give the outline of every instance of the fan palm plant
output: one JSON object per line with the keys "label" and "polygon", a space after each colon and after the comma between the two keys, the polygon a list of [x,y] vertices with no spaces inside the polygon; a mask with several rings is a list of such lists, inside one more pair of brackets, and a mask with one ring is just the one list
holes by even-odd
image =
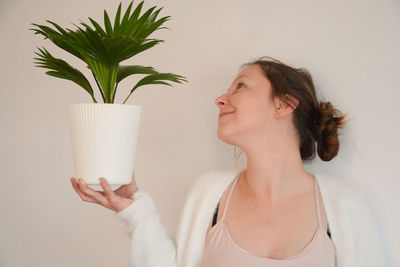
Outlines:
{"label": "fan palm plant", "polygon": [[[139,17],[144,1],[140,2],[130,15],[133,0],[125,12],[121,22],[121,2],[118,7],[113,26],[105,9],[104,12],[104,29],[95,21],[89,17],[94,28],[81,21],[82,28],[74,24],[77,28],[76,30],[64,29],[54,22],[45,20],[54,26],[58,31],[47,26],[33,23],[35,34],[40,34],[52,41],[54,44],[84,61],[94,77],[104,103],[114,103],[115,96],[118,84],[128,76],[136,74],[147,74],[141,79],[133,87],[123,103],[124,104],[132,93],[140,86],[151,84],[162,84],[172,86],[165,81],[180,83],[187,80],[183,76],[171,73],[161,73],[149,66],[133,65],[120,65],[121,62],[150,48],[164,41],[159,39],[149,39],[148,36],[153,32],[167,27],[159,27],[171,17],[166,16],[156,20],[158,14],[162,8],[155,10],[156,6],[149,9]],[[52,56],[49,51],[43,47],[39,49],[40,53],[35,52],[39,57],[34,57],[36,66],[49,69],[45,74],[72,81],[80,86],[91,95],[93,103],[97,103],[93,90],[88,80],[80,71],[61,59]]]}

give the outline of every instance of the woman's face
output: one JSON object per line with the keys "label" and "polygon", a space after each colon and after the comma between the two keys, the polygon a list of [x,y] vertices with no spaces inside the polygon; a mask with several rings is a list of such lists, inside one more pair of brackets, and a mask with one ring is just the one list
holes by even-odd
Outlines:
{"label": "woman's face", "polygon": [[221,110],[219,114],[229,112],[229,114],[218,117],[218,130],[217,134],[219,139],[225,142],[233,145],[237,145],[249,138],[265,135],[268,131],[275,109],[274,103],[271,98],[271,83],[264,75],[259,65],[251,65],[246,67],[237,74],[233,82],[226,93],[216,98],[216,105]]}

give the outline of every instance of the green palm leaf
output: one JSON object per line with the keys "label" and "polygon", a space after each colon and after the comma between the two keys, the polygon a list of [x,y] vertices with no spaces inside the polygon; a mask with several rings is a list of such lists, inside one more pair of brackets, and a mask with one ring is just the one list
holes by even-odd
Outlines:
{"label": "green palm leaf", "polygon": [[131,89],[130,93],[123,103],[125,103],[131,94],[139,87],[144,85],[155,84],[162,84],[170,86],[172,86],[172,85],[163,81],[163,80],[167,80],[179,83],[181,83],[184,81],[188,82],[187,81],[183,76],[171,73],[155,73],[147,76],[143,78]]}
{"label": "green palm leaf", "polygon": [[121,6],[121,2],[118,7],[116,16],[115,17],[114,23],[114,27],[113,31],[115,36],[118,36],[120,24],[120,20]]}
{"label": "green palm leaf", "polygon": [[105,27],[108,37],[111,37],[113,32],[110,20],[106,11],[105,9],[104,12],[104,21]]}
{"label": "green palm leaf", "polygon": [[125,13],[121,23],[119,27],[118,26],[118,31],[114,30],[115,37],[116,36],[120,36],[122,32],[124,35],[127,27],[127,25],[128,21],[130,12],[133,2],[133,0],[129,5]]}
{"label": "green palm leaf", "polygon": [[128,76],[135,74],[154,74],[158,73],[153,67],[147,66],[133,65],[129,65],[131,66],[119,66],[119,72],[117,78],[117,83],[118,83]]}
{"label": "green palm leaf", "polygon": [[94,102],[97,103],[96,99],[94,98],[94,94],[90,84],[83,74],[78,70],[69,65],[68,63],[60,59],[53,57],[44,47],[42,51],[42,49],[38,48],[41,53],[35,53],[41,57],[33,59],[37,59],[35,63],[37,67],[47,68],[53,71],[47,71],[46,74],[56,77],[69,80],[79,85],[88,92],[91,96]]}
{"label": "green palm leaf", "polygon": [[72,39],[71,30],[68,32],[63,29],[58,25],[50,20],[45,20],[55,26],[61,33],[58,32],[50,28],[50,27],[33,23],[31,24],[36,26],[40,29],[36,29],[32,28],[31,30],[35,30],[35,34],[39,34],[43,35],[46,39],[50,39],[54,44],[81,59],[82,59],[82,57],[80,53],[75,49],[69,45],[68,46],[68,41]]}

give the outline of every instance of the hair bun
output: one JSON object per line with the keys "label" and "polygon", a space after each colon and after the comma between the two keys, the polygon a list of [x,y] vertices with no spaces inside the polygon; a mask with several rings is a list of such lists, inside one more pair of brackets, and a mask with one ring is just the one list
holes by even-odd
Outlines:
{"label": "hair bun", "polygon": [[329,161],[336,156],[339,150],[338,129],[343,128],[346,123],[345,118],[340,111],[334,108],[330,102],[320,102],[319,107],[319,111],[314,113],[320,115],[315,115],[315,118],[319,118],[318,123],[316,127],[316,139],[318,143],[318,147],[317,152],[320,158],[325,161]]}

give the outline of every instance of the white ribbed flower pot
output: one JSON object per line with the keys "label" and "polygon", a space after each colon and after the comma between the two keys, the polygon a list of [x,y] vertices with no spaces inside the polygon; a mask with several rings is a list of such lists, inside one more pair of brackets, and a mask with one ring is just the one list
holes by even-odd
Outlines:
{"label": "white ribbed flower pot", "polygon": [[132,178],[141,114],[141,106],[137,105],[102,103],[75,103],[70,105],[69,120],[70,118],[71,139],[74,167],[74,177],[79,178],[83,178],[88,185],[100,185],[99,177],[105,177],[110,185],[121,185],[130,183]]}

